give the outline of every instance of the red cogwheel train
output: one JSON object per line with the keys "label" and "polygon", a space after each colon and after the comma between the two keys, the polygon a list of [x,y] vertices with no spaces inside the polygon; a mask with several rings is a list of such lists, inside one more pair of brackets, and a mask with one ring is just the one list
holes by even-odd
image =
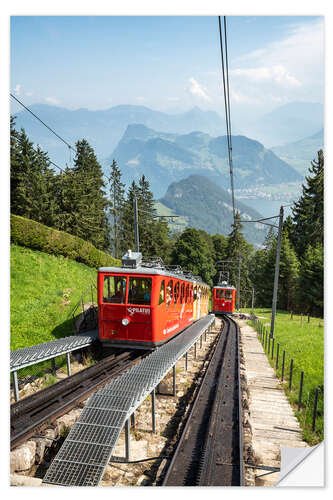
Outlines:
{"label": "red cogwheel train", "polygon": [[227,285],[227,282],[222,282],[221,284],[213,287],[212,292],[213,314],[232,314],[235,309],[236,291],[235,287]]}
{"label": "red cogwheel train", "polygon": [[98,307],[99,339],[104,346],[137,348],[142,349],[152,349],[166,342],[197,320],[208,314],[210,289],[200,278],[181,270],[180,266],[172,268],[164,266],[162,262],[157,260],[143,261],[141,253],[129,251],[122,257],[122,267],[103,267],[98,270]]}

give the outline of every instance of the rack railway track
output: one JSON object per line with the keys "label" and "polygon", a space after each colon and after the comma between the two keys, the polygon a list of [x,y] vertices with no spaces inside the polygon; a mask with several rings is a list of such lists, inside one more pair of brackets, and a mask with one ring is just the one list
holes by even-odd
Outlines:
{"label": "rack railway track", "polygon": [[242,424],[239,367],[239,326],[229,317],[225,317],[223,327],[214,352],[181,437],[163,481],[162,486],[184,486],[188,485],[217,486],[241,486],[243,482],[242,445]]}
{"label": "rack railway track", "polygon": [[147,353],[128,351],[122,351],[119,353],[111,355],[94,365],[65,379],[60,381],[55,384],[21,400],[11,405],[10,411],[11,423],[11,435],[10,444],[12,450],[33,435],[39,432],[48,424],[69,411],[80,402],[114,378],[127,370],[142,358]]}

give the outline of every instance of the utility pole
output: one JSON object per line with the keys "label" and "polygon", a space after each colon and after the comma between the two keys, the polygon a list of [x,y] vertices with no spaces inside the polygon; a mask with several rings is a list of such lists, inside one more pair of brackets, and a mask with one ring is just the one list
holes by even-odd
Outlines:
{"label": "utility pole", "polygon": [[273,339],[274,333],[276,310],[277,299],[278,283],[280,260],[281,243],[282,235],[283,218],[284,212],[282,205],[280,208],[279,220],[278,237],[277,247],[276,260],[275,269],[274,286],[272,304],[272,315],[271,322],[270,337]]}
{"label": "utility pole", "polygon": [[139,236],[138,217],[138,211],[137,200],[135,197],[133,201],[134,213],[134,228],[135,244],[135,248],[136,252],[139,252]]}
{"label": "utility pole", "polygon": [[238,288],[237,292],[238,304],[238,312],[240,308],[240,278],[241,266],[242,258],[243,257],[239,256],[238,271]]}

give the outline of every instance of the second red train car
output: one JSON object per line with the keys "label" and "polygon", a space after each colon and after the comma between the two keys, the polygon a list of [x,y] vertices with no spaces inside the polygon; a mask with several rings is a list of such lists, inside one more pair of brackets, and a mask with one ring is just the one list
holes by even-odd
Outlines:
{"label": "second red train car", "polygon": [[212,292],[213,314],[232,314],[235,309],[236,291],[235,287],[229,285],[227,283],[216,286],[214,286]]}

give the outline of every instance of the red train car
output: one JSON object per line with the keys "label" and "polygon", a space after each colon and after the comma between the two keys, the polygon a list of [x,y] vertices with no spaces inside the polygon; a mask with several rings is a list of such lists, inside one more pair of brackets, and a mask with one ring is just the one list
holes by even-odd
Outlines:
{"label": "red train car", "polygon": [[[99,338],[104,346],[139,348],[146,348],[150,349],[162,344],[177,334],[193,322],[193,305],[195,300],[194,287],[210,288],[202,283],[198,284],[197,280],[189,278],[180,272],[173,272],[158,264],[144,266],[141,262],[141,254],[129,251],[123,258],[122,267],[99,268],[98,273],[98,306]],[[206,314],[208,313],[208,301]],[[203,302],[201,308],[203,313]]]}
{"label": "red train car", "polygon": [[218,314],[232,314],[235,309],[236,291],[235,287],[226,284],[223,284],[213,287],[213,295],[212,299],[213,303],[213,313]]}

